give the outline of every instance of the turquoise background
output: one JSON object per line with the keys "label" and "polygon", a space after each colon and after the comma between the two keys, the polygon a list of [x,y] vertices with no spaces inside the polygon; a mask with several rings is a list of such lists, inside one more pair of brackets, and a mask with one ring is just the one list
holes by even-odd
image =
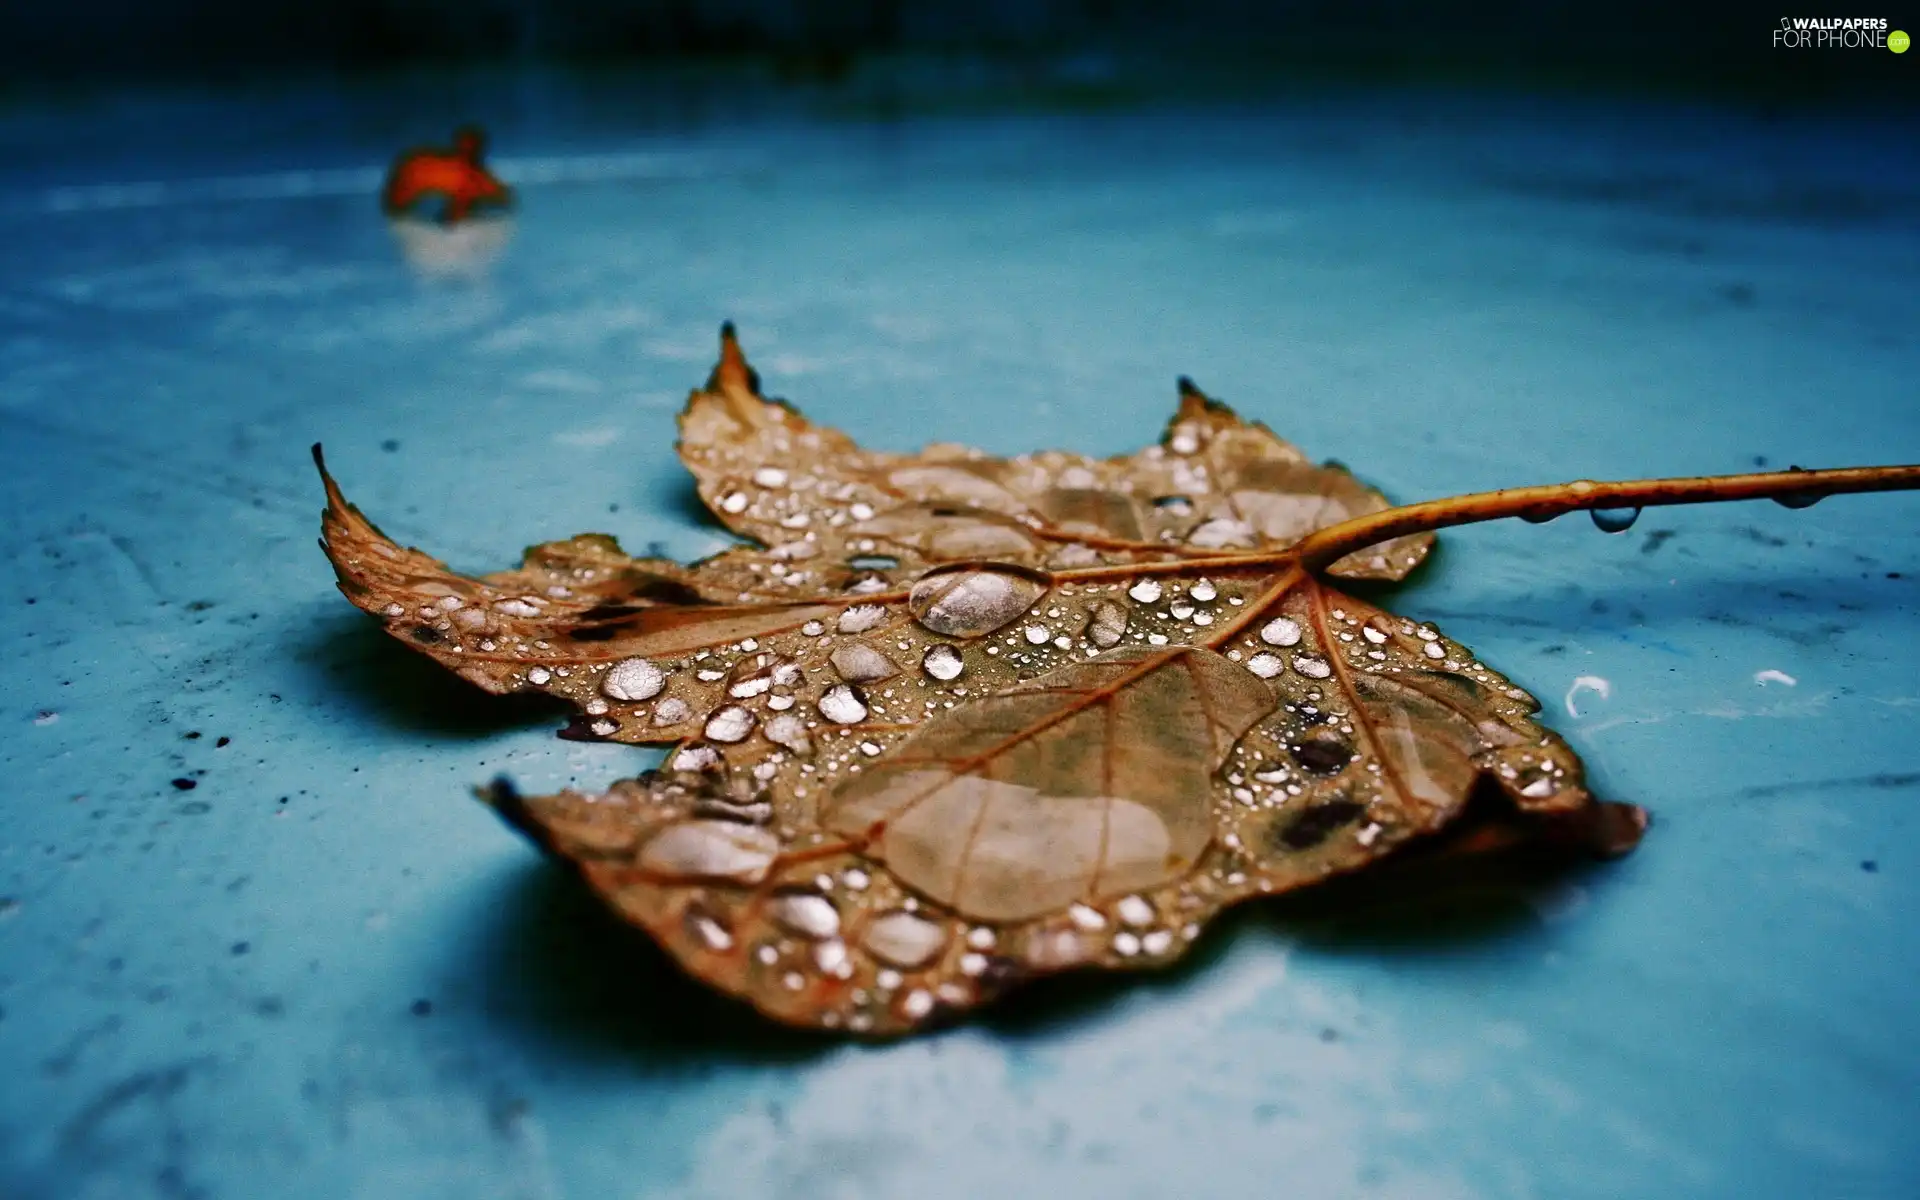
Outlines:
{"label": "turquoise background", "polygon": [[1920,919],[1920,496],[1837,497],[1802,513],[1763,503],[1655,511],[1618,537],[1577,518],[1460,530],[1397,599],[1539,695],[1606,797],[1648,805],[1658,821],[1639,853],[1609,868],[1339,906],[1274,905],[1217,927],[1189,971],[1044,988],[960,1029],[889,1046],[792,1036],[684,982],[466,793],[500,771],[532,790],[603,783],[649,764],[645,751],[556,741],[557,711],[481,696],[384,637],[339,597],[315,541],[321,497],[306,448],[319,439],[349,494],[393,535],[474,571],[509,565],[525,544],[591,529],[688,559],[723,546],[672,457],[672,416],[733,317],[770,390],[881,448],[938,441],[1118,454],[1158,437],[1180,374],[1403,500],[1561,479],[1920,461],[1914,330],[1920,314],[1920,176],[1907,125],[1716,107],[1430,91],[1326,92],[1235,106],[652,123],[571,93],[514,96],[494,147],[524,203],[501,260],[474,278],[427,278],[408,267],[372,199],[386,157],[476,111],[296,89],[13,108],[0,118],[0,591],[4,625],[0,885],[0,1195],[11,1197],[1295,1197],[1910,1196],[1920,1193],[1920,1009],[1913,994]]}

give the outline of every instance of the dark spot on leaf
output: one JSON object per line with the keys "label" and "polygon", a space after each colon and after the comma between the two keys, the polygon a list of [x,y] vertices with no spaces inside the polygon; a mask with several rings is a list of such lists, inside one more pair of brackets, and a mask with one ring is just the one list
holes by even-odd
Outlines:
{"label": "dark spot on leaf", "polygon": [[610,641],[618,635],[619,629],[614,626],[589,626],[572,629],[569,633],[569,639],[580,642],[589,642]]}
{"label": "dark spot on leaf", "polygon": [[1326,736],[1311,736],[1291,747],[1292,756],[1307,770],[1325,774],[1335,773],[1343,768],[1351,761],[1353,752],[1349,745],[1336,737]]}
{"label": "dark spot on leaf", "polygon": [[429,625],[419,625],[410,631],[413,638],[421,643],[432,644],[438,643],[444,640],[442,632]]}
{"label": "dark spot on leaf", "polygon": [[1319,845],[1339,829],[1357,819],[1366,810],[1364,805],[1348,800],[1341,799],[1322,804],[1292,817],[1275,834],[1276,840],[1288,849],[1305,850]]}

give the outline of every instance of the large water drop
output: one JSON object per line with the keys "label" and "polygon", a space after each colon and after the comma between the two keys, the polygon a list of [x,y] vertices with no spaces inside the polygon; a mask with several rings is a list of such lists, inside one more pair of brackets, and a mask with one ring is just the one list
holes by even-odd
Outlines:
{"label": "large water drop", "polygon": [[1607,533],[1622,533],[1631,528],[1640,516],[1641,509],[1637,507],[1607,509],[1599,507],[1588,511],[1595,527]]}
{"label": "large water drop", "polygon": [[1047,592],[1047,582],[1038,574],[1013,567],[984,566],[937,572],[921,578],[911,589],[907,604],[921,624],[932,631],[948,636],[970,638],[992,633],[1019,618]]}

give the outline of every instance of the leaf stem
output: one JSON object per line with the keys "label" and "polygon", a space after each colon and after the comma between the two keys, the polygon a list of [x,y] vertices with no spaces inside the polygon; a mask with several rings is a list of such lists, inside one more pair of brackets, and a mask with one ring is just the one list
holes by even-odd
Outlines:
{"label": "leaf stem", "polygon": [[1733,475],[1602,482],[1587,480],[1476,493],[1396,507],[1342,522],[1310,534],[1292,549],[1304,566],[1315,571],[1353,552],[1394,538],[1448,527],[1518,516],[1541,522],[1575,510],[1619,509],[1771,498],[1800,507],[1831,494],[1920,489],[1920,465],[1797,470]]}

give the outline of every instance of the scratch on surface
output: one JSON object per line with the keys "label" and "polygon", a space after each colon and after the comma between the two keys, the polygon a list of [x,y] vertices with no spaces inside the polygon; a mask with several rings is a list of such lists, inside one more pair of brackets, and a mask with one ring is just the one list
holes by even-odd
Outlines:
{"label": "scratch on surface", "polygon": [[1827,778],[1761,785],[1741,789],[1734,794],[1742,798],[1762,798],[1811,791],[1851,790],[1859,788],[1871,788],[1883,790],[1896,790],[1920,787],[1920,772],[1903,772]]}

